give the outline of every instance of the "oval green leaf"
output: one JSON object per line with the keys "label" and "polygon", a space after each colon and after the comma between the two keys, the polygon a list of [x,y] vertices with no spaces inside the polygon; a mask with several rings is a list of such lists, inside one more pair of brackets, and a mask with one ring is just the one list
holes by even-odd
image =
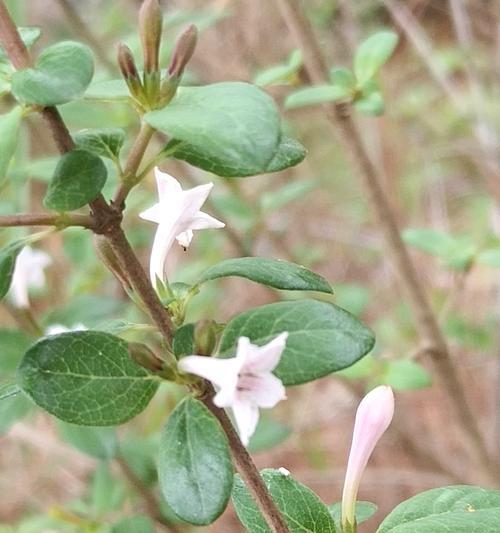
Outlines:
{"label": "oval green leaf", "polygon": [[[260,473],[273,499],[286,521],[291,533],[336,533],[335,524],[327,508],[321,501],[316,494],[307,487],[297,482],[288,474],[279,470],[265,469]],[[240,477],[236,475],[232,496],[232,500],[238,516],[249,533],[271,533],[271,529],[269,528]]]}
{"label": "oval green leaf", "polygon": [[350,91],[341,86],[333,85],[319,85],[298,90],[290,94],[286,99],[284,105],[286,109],[292,109],[306,106],[338,101],[342,99],[350,97]]}
{"label": "oval green leaf", "polygon": [[64,421],[80,425],[97,426],[118,425],[130,419],[142,411],[150,401],[158,386],[156,379],[143,368],[138,365],[130,358],[126,342],[110,334],[96,331],[78,331],[43,338],[35,344],[26,352],[18,370],[18,383],[22,390],[30,396],[37,405]]}
{"label": "oval green leaf", "polygon": [[125,140],[125,132],[119,128],[102,128],[98,129],[86,129],[81,131],[74,135],[74,140],[77,148],[90,152],[98,156],[116,160],[119,158],[120,151]]}
{"label": "oval green leaf", "polygon": [[15,72],[12,77],[12,93],[18,101],[25,103],[46,106],[58,105],[72,101],[82,96],[92,79],[94,70],[92,53],[88,47],[77,42],[65,41],[56,44],[47,48],[41,53],[36,62],[35,67]]}
{"label": "oval green leaf", "polygon": [[46,208],[62,212],[80,208],[96,198],[104,186],[107,178],[107,169],[100,157],[88,151],[77,149],[63,155],[58,163],[44,199],[44,204]]}
{"label": "oval green leaf", "polygon": [[233,471],[227,439],[219,423],[202,403],[189,396],[179,404],[171,415],[165,427],[161,438],[158,473],[163,496],[176,515],[183,520],[194,525],[206,525],[214,522],[226,508],[232,490],[233,478]]}
{"label": "oval green leaf", "polygon": [[201,283],[219,278],[233,276],[242,277],[264,285],[283,290],[302,290],[329,293],[333,292],[327,280],[302,266],[282,260],[256,257],[243,257],[223,261],[205,271],[198,282]]}
{"label": "oval green leaf", "polygon": [[306,151],[303,145],[296,140],[283,136],[281,138],[275,154],[273,158],[267,167],[265,172],[270,173],[275,172],[294,166],[303,161],[306,155]]}
{"label": "oval green leaf", "polygon": [[356,52],[354,60],[354,72],[358,82],[358,86],[362,87],[377,74],[381,67],[386,63],[393,53],[396,47],[398,41],[398,37],[396,33],[391,31],[383,31],[375,33],[360,44]]}
{"label": "oval green leaf", "polygon": [[387,516],[378,529],[376,533],[441,533],[445,532],[462,533],[480,532],[485,533],[498,533],[500,521],[500,490],[488,490],[475,486],[467,486],[452,486],[428,490],[413,497],[400,504]]}
{"label": "oval green leaf", "polygon": [[237,340],[241,336],[249,337],[252,342],[262,346],[283,331],[289,332],[285,350],[275,373],[287,386],[299,384],[314,380],[352,365],[371,350],[375,340],[372,331],[349,313],[332,304],[311,300],[301,300],[289,302],[281,302],[254,308],[237,316],[230,321],[225,329],[221,340],[220,351],[223,356],[228,356],[233,353]]}
{"label": "oval green leaf", "polygon": [[167,134],[177,142],[172,156],[184,160],[195,166],[225,177],[243,177],[267,172],[280,147],[281,137],[280,118],[273,100],[264,92],[251,84],[236,82],[227,82],[198,87],[181,87],[173,100],[165,108],[147,113],[144,118],[152,127]]}

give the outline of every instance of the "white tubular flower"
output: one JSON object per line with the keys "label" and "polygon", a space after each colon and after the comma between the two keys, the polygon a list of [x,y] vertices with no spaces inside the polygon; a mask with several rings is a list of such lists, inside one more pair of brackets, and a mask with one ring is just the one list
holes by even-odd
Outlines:
{"label": "white tubular flower", "polygon": [[46,328],[45,333],[47,335],[55,335],[68,332],[77,331],[84,331],[88,329],[83,323],[77,323],[70,327],[67,327],[61,324],[52,324]]}
{"label": "white tubular flower", "polygon": [[342,523],[344,531],[355,531],[355,510],[357,495],[361,479],[369,459],[378,441],[391,423],[394,412],[394,397],[392,389],[388,386],[379,386],[372,390],[362,399],[357,410],[350,453],[344,485],[342,501]]}
{"label": "white tubular flower", "polygon": [[200,376],[212,382],[217,390],[214,400],[214,404],[220,407],[228,407],[232,409],[242,442],[246,446],[256,428],[259,416],[259,408],[272,408],[280,401],[286,398],[285,389],[281,380],[272,374],[279,362],[285,347],[288,332],[283,332],[264,346],[258,346],[251,343],[247,337],[238,338],[237,352],[235,357],[226,359],[193,355],[182,358],[179,362],[179,367],[182,371]]}
{"label": "white tubular flower", "polygon": [[29,308],[29,288],[41,288],[45,283],[45,278],[44,269],[52,262],[50,256],[41,250],[36,250],[26,245],[18,255],[16,261],[10,289],[9,295],[14,305],[19,308]]}
{"label": "white tubular flower", "polygon": [[157,223],[158,227],[153,244],[150,261],[150,275],[153,286],[157,287],[157,278],[164,282],[164,273],[166,257],[175,239],[185,249],[189,247],[193,236],[193,230],[216,228],[222,228],[226,224],[199,210],[207,198],[214,183],[199,186],[183,191],[179,182],[173,177],[155,167],[155,175],[157,183],[159,202],[139,215],[143,219]]}

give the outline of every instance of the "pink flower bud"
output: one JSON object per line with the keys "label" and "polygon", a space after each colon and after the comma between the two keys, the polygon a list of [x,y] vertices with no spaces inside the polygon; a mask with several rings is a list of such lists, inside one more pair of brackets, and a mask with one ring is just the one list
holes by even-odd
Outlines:
{"label": "pink flower bud", "polygon": [[159,52],[161,40],[163,19],[161,9],[158,0],[144,0],[139,13],[139,31],[142,43],[144,58],[144,69],[145,73],[157,72],[159,67]]}
{"label": "pink flower bud", "polygon": [[379,439],[389,426],[394,414],[394,398],[392,390],[389,386],[379,386],[372,390],[362,399],[357,410],[350,453],[344,485],[342,501],[342,524],[345,531],[355,531],[355,507],[360,481],[369,459]]}
{"label": "pink flower bud", "polygon": [[177,79],[181,77],[187,64],[191,58],[194,52],[196,47],[198,30],[195,25],[191,24],[179,37],[175,45],[168,71],[169,77]]}

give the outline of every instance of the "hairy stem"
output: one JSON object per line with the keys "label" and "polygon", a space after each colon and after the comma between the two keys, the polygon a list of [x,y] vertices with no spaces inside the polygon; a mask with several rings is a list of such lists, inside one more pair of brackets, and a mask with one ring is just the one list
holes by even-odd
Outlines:
{"label": "hairy stem", "polygon": [[[478,426],[477,421],[466,399],[464,388],[450,354],[448,346],[405,245],[401,238],[396,216],[384,190],[380,176],[367,151],[362,138],[345,105],[326,105],[329,119],[334,126],[354,169],[359,176],[376,215],[395,269],[412,308],[422,345],[426,346],[451,402],[454,408],[455,414],[477,463],[480,467],[485,478],[498,482],[500,474],[499,469],[492,466],[491,458]],[[313,83],[322,84],[329,81],[328,67],[319,43],[309,22],[302,11],[297,0],[278,0],[281,11],[305,58],[305,67]]]}
{"label": "hairy stem", "polygon": [[254,498],[262,514],[274,533],[289,533],[289,529],[284,519],[270,495],[257,469],[245,447],[243,445],[230,420],[224,410],[216,406],[213,402],[214,391],[211,385],[207,385],[209,392],[205,397],[199,398],[218,420],[227,436],[230,447],[236,467],[247,487],[247,488]]}

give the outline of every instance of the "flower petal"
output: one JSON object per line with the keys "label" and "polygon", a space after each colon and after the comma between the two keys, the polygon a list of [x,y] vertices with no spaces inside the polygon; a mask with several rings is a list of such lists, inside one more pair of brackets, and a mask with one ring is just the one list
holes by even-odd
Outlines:
{"label": "flower petal", "polygon": [[222,222],[206,213],[199,211],[192,219],[189,225],[192,230],[212,229],[216,229],[225,227],[225,223]]}
{"label": "flower petal", "polygon": [[182,246],[185,250],[189,247],[193,237],[193,231],[189,229],[180,233],[176,236],[176,239],[180,246]]}
{"label": "flower petal", "polygon": [[158,224],[160,223],[163,215],[164,215],[164,211],[161,204],[157,203],[139,214],[139,217],[145,220],[157,223]]}
{"label": "flower petal", "polygon": [[174,197],[178,197],[182,193],[182,189],[180,183],[176,178],[165,172],[163,172],[156,166],[154,170],[157,185],[158,195],[160,203],[163,203],[165,199]]}
{"label": "flower petal", "polygon": [[157,283],[157,278],[164,282],[165,261],[168,253],[179,231],[175,223],[170,223],[160,223],[158,226],[153,243],[150,260],[150,276],[153,286],[156,287]]}
{"label": "flower petal", "polygon": [[197,215],[208,196],[214,184],[209,182],[208,184],[200,185],[188,190],[182,192],[182,215],[185,220],[192,219],[196,215]]}
{"label": "flower petal", "polygon": [[269,372],[255,377],[252,383],[252,389],[251,394],[252,402],[256,404],[258,407],[267,408],[273,408],[279,401],[286,399],[286,393],[285,388],[281,380]]}
{"label": "flower petal", "polygon": [[220,407],[225,407],[230,405],[233,401],[238,382],[239,365],[235,358],[229,359],[222,359],[211,357],[192,355],[181,359],[178,364],[179,369],[185,372],[197,375],[210,381],[220,390],[214,399],[214,403]]}
{"label": "flower petal", "polygon": [[238,400],[233,403],[232,408],[235,420],[242,443],[247,446],[251,437],[255,431],[259,417],[259,411],[257,406],[248,402]]}
{"label": "flower petal", "polygon": [[286,340],[288,336],[288,332],[283,332],[265,345],[248,350],[247,361],[244,368],[254,373],[269,372],[275,369],[279,362],[286,345]]}

